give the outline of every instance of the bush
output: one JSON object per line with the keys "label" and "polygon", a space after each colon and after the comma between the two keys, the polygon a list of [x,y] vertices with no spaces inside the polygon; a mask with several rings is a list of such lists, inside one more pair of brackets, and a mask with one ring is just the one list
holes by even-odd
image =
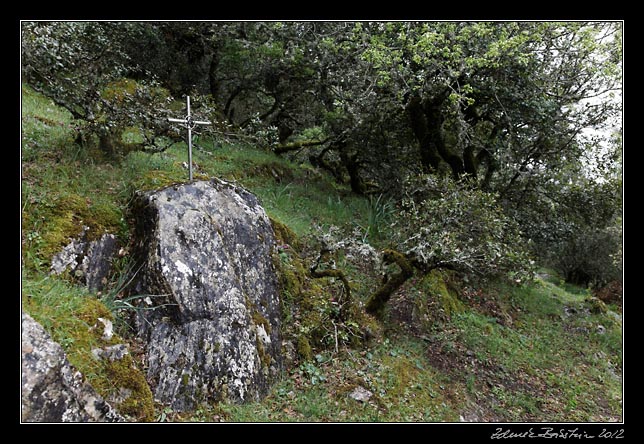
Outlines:
{"label": "bush", "polygon": [[503,213],[494,194],[471,188],[468,181],[456,182],[448,177],[441,178],[430,175],[419,175],[406,180],[405,195],[401,202],[398,216],[394,226],[397,232],[399,248],[412,258],[416,265],[427,270],[438,268],[453,269],[481,276],[505,275],[518,282],[531,278],[533,264],[526,251],[526,242],[522,240],[517,224]]}
{"label": "bush", "polygon": [[615,228],[611,227],[602,230],[587,228],[576,233],[569,239],[560,245],[553,258],[555,267],[562,272],[567,281],[575,284],[599,288],[613,281],[621,279],[621,254],[616,253],[621,249],[621,235]]}

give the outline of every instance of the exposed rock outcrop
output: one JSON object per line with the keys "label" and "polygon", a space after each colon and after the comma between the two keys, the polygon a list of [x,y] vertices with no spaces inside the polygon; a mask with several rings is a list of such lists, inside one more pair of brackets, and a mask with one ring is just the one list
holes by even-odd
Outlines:
{"label": "exposed rock outcrop", "polygon": [[21,393],[22,405],[22,422],[121,422],[125,419],[99,396],[90,385],[84,382],[82,375],[71,367],[61,346],[55,342],[36,321],[27,314],[22,313],[22,324],[21,354],[22,358],[22,389]]}
{"label": "exposed rock outcrop", "polygon": [[61,274],[67,270],[79,281],[92,291],[99,291],[104,288],[112,266],[112,260],[117,251],[117,240],[113,234],[104,234],[96,240],[90,241],[87,237],[88,227],[84,227],[82,235],[72,241],[59,253],[52,258],[51,269],[52,274]]}
{"label": "exposed rock outcrop", "polygon": [[237,402],[258,399],[265,395],[271,383],[281,368],[280,307],[277,279],[272,263],[272,256],[275,240],[269,219],[255,196],[245,190],[219,179],[172,186],[158,191],[139,194],[135,200],[133,211],[137,221],[135,255],[142,266],[137,276],[135,293],[149,295],[144,299],[148,309],[139,311],[137,324],[143,338],[147,338],[148,379],[156,399],[178,410],[189,410],[202,401],[226,399]]}

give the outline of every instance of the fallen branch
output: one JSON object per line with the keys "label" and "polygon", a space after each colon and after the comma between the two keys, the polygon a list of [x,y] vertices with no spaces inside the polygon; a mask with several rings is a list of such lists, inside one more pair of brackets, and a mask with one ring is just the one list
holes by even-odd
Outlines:
{"label": "fallen branch", "polygon": [[311,276],[315,278],[331,277],[341,279],[345,292],[347,300],[349,301],[351,300],[350,285],[349,281],[341,270],[337,269],[331,269],[319,271],[317,270],[311,269]]}
{"label": "fallen branch", "polygon": [[322,258],[330,252],[327,250],[323,250],[320,254],[316,262],[311,266],[310,271],[310,275],[314,278],[319,278],[330,277],[340,279],[343,285],[346,302],[340,305],[340,317],[344,319],[344,311],[342,308],[344,305],[351,302],[351,293],[350,284],[348,280],[342,271],[343,270],[336,269],[318,270],[319,265]]}

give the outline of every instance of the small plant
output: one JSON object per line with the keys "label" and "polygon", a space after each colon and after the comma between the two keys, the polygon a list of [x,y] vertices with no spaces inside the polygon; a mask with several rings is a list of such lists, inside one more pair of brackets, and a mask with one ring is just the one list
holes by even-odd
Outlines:
{"label": "small plant", "polygon": [[386,199],[381,193],[376,197],[370,194],[368,204],[369,204],[368,209],[367,226],[362,228],[366,231],[366,236],[371,239],[381,240],[385,236],[393,215],[394,207],[391,201]]}
{"label": "small plant", "polygon": [[169,295],[159,295],[139,294],[124,296],[128,287],[133,281],[141,268],[140,266],[136,271],[132,271],[132,266],[127,264],[119,274],[111,288],[105,294],[101,296],[100,300],[110,312],[116,322],[118,328],[123,331],[129,327],[123,312],[139,312],[143,310],[154,310],[162,307],[176,305],[171,303],[152,305],[152,298],[165,297]]}
{"label": "small plant", "polygon": [[169,421],[169,417],[173,412],[172,408],[168,407],[165,407],[159,414],[155,420],[155,422],[167,422]]}
{"label": "small plant", "polygon": [[468,393],[473,394],[475,391],[475,384],[476,378],[475,374],[469,374],[466,379],[466,386]]}
{"label": "small plant", "polygon": [[[311,361],[306,361],[300,365],[299,370],[300,374],[307,378],[311,385],[314,385],[325,382],[327,379],[322,370],[318,367]],[[322,355],[316,355],[317,357]]]}

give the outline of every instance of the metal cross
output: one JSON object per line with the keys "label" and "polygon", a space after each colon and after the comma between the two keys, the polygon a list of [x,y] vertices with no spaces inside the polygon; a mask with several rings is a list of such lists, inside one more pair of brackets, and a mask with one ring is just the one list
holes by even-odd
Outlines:
{"label": "metal cross", "polygon": [[168,121],[176,123],[181,123],[188,131],[188,135],[189,173],[189,180],[192,181],[193,179],[192,154],[192,131],[196,125],[211,125],[212,123],[208,121],[202,121],[194,120],[191,115],[190,102],[190,98],[191,97],[187,96],[187,115],[182,119],[168,118]]}

